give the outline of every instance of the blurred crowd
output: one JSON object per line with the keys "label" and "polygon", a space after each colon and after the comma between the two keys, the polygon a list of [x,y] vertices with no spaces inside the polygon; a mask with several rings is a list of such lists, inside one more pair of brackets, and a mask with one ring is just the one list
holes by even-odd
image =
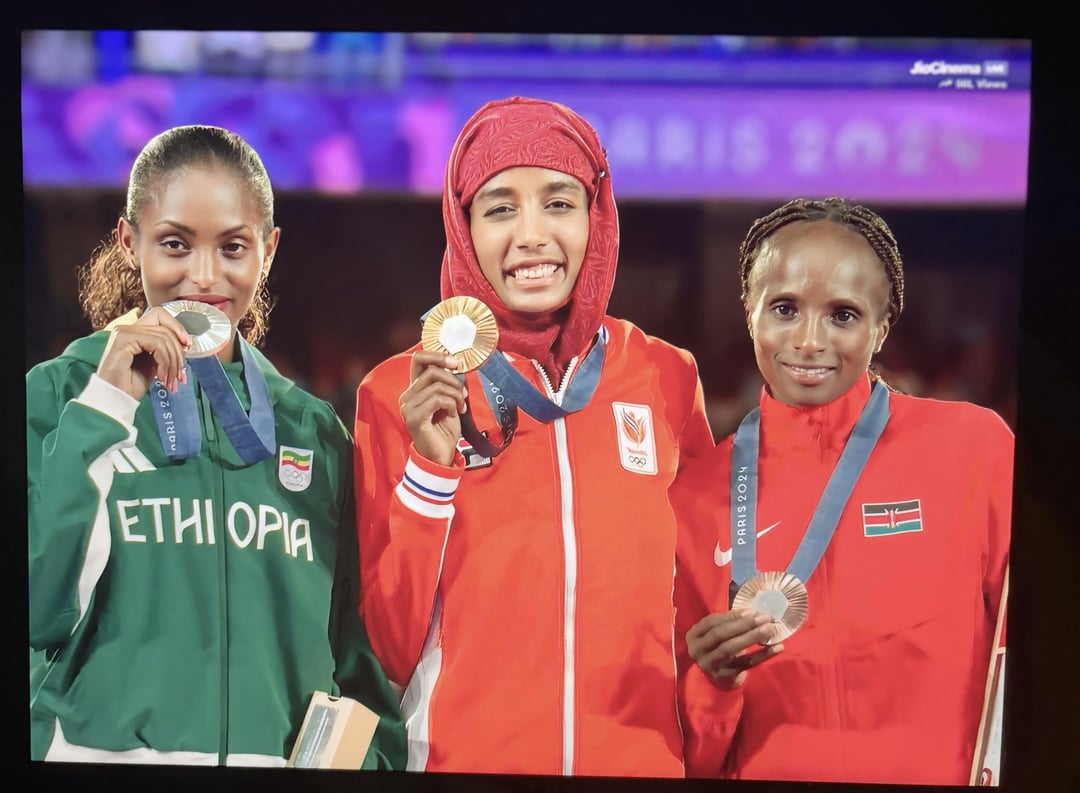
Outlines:
{"label": "blurred crowd", "polygon": [[[895,388],[911,395],[943,400],[967,400],[995,410],[1015,431],[1017,402],[1015,349],[1004,329],[975,322],[962,323],[952,338],[932,345],[923,337],[917,324],[901,321],[890,335],[884,350],[875,359],[877,371]],[[383,338],[360,341],[327,339],[300,352],[275,341],[271,332],[272,357],[281,371],[314,394],[330,402],[348,424],[354,417],[356,389],[367,372],[383,359],[418,342],[421,324],[416,317],[404,317],[387,328]],[[732,356],[733,360],[710,363],[701,355],[699,362],[710,423],[717,440],[735,431],[744,415],[757,404],[763,383],[754,362],[750,338],[746,338],[744,351]],[[694,353],[693,341],[685,344]]]}

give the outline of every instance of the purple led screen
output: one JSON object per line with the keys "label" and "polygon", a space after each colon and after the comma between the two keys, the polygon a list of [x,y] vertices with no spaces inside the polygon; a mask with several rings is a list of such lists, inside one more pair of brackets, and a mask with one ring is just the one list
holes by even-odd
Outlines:
{"label": "purple led screen", "polygon": [[606,146],[618,196],[780,201],[795,195],[841,194],[860,200],[893,203],[1018,205],[1026,199],[1030,101],[1027,86],[996,90],[940,88],[956,81],[921,78],[917,84],[757,85],[570,79],[403,79],[391,90],[318,82],[235,77],[128,73],[113,79],[68,86],[44,85],[23,79],[22,98],[24,182],[29,186],[123,185],[135,154],[152,135],[175,124],[210,123],[233,129],[249,140],[263,157],[278,189],[347,193],[366,191],[438,194],[452,138],[470,114],[486,101],[517,94],[553,99],[572,106],[594,124]]}

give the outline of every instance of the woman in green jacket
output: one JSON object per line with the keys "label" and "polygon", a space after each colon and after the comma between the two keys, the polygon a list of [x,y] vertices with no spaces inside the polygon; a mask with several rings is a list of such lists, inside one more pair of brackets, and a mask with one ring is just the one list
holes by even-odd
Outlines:
{"label": "woman in green jacket", "polygon": [[95,332],[72,343],[62,354],[33,368],[26,376],[27,410],[32,759],[48,761],[285,766],[314,691],[355,698],[381,716],[364,768],[404,768],[405,740],[398,707],[358,617],[358,569],[353,510],[350,436],[330,406],[293,385],[255,348],[266,331],[266,279],[279,242],[269,178],[257,153],[237,135],[216,127],[190,126],[167,130],[149,142],[132,166],[125,209],[114,232],[82,270],[80,298]]}

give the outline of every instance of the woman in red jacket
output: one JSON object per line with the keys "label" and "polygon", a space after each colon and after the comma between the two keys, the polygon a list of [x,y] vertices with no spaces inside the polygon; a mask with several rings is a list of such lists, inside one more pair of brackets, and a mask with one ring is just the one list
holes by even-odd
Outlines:
{"label": "woman in red jacket", "polygon": [[[718,763],[689,769],[691,773],[753,779],[917,784],[968,784],[1009,548],[1014,435],[996,413],[973,404],[922,399],[895,392],[867,368],[903,309],[903,264],[892,231],[873,211],[840,199],[792,201],[754,222],[740,250],[742,297],[758,365],[766,382],[758,406],[705,464],[684,479],[685,497],[709,512],[696,539],[699,577],[711,591],[711,611],[687,635],[690,654],[726,698],[741,701],[741,715],[713,745]],[[769,649],[746,655],[749,635],[736,620],[747,608],[770,613],[768,649],[783,641],[784,652],[746,673],[746,659],[769,657]]]}
{"label": "woman in red jacket", "polygon": [[606,314],[618,257],[618,221],[607,158],[593,129],[579,115],[559,104],[518,97],[486,104],[467,122],[451,152],[442,203],[447,242],[441,273],[442,297],[482,301],[494,315],[499,347],[482,369],[455,376],[467,361],[417,346],[380,364],[360,383],[355,433],[363,613],[377,657],[403,693],[411,770],[677,777],[684,775],[677,683],[677,646],[692,623],[675,625],[675,519],[667,489],[686,461],[714,449],[696,366],[691,355]]}

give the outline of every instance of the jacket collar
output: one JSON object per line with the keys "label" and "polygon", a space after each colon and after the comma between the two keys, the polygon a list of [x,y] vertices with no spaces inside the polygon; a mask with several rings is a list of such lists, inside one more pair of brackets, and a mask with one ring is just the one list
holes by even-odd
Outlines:
{"label": "jacket collar", "polygon": [[796,452],[819,452],[823,458],[833,459],[839,457],[870,395],[871,387],[869,375],[863,375],[850,390],[832,402],[820,406],[794,407],[775,399],[764,385],[760,399],[761,419],[761,456],[771,452],[778,455]]}

